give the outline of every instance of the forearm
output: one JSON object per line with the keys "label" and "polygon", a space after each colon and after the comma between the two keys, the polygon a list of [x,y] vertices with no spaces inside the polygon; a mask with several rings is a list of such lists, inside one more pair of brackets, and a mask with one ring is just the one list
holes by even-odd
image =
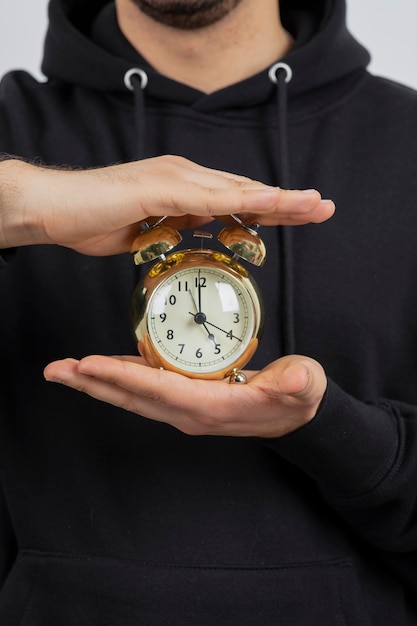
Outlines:
{"label": "forearm", "polygon": [[406,405],[391,405],[386,402],[374,405],[362,403],[345,393],[330,380],[325,399],[315,419],[301,429],[283,438],[267,442],[274,450],[314,479],[325,499],[357,533],[379,549],[400,553],[417,551],[417,513],[415,509],[416,495],[417,458],[415,448],[417,437],[417,408]]}

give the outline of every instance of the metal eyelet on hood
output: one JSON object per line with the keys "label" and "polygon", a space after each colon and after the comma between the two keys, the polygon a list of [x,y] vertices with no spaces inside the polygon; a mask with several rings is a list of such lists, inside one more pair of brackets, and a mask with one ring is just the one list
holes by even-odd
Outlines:
{"label": "metal eyelet on hood", "polygon": [[140,68],[131,68],[125,73],[124,78],[124,83],[127,88],[131,91],[135,90],[134,86],[132,82],[132,77],[137,75],[140,79],[141,83],[141,89],[144,90],[148,83],[148,77],[145,71]]}
{"label": "metal eyelet on hood", "polygon": [[278,62],[271,66],[269,70],[268,75],[272,83],[277,83],[278,81],[277,74],[279,70],[284,70],[286,73],[285,82],[288,83],[292,80],[293,74],[291,67],[287,64],[283,62]]}

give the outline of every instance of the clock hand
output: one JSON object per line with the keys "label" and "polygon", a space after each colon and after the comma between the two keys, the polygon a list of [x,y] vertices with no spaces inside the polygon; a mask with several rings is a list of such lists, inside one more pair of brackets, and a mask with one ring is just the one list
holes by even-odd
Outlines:
{"label": "clock hand", "polygon": [[202,270],[198,269],[198,312],[201,313],[201,282],[200,277],[201,271]]}
{"label": "clock hand", "polygon": [[[197,313],[195,314],[191,312],[188,313],[193,316],[195,322],[203,326],[207,332],[208,336],[208,339],[213,342],[216,347],[216,341],[214,336],[207,327],[206,322],[206,317],[204,313]],[[227,331],[222,331],[225,332]]]}
{"label": "clock hand", "polygon": [[[208,338],[215,343],[214,335],[212,335],[206,325],[207,324],[228,335],[232,337],[230,338],[236,339],[241,342],[242,340],[230,333],[232,331],[227,331],[223,329],[208,321],[205,314],[199,310],[196,314],[189,312],[189,314],[193,316],[196,323],[203,325],[208,333]],[[193,295],[190,291],[190,294],[197,311],[197,306]]]}
{"label": "clock hand", "polygon": [[216,347],[216,341],[214,336],[207,327],[206,324],[203,324],[204,327],[208,334],[208,339],[213,342],[213,343]]}
{"label": "clock hand", "polygon": [[242,339],[233,335],[232,331],[227,331],[219,327],[212,323],[207,320],[204,321],[208,324],[208,325],[213,327],[222,332],[228,335],[232,338],[237,340],[242,343]]}
{"label": "clock hand", "polygon": [[[198,309],[196,301],[194,296],[192,292],[191,291],[189,292],[195,308],[197,314],[198,312],[199,314],[199,309]],[[190,314],[194,315],[193,313]]]}
{"label": "clock hand", "polygon": [[[198,308],[193,295],[190,291],[190,294],[192,299],[195,307],[197,311],[197,315],[193,316],[196,322],[203,325],[208,334],[208,338],[216,345],[215,336],[210,332],[205,323],[206,317],[204,313],[202,313],[201,306],[201,289],[202,289],[200,277],[201,271],[199,268],[198,273],[198,288],[197,286],[198,292]],[[204,322],[203,320],[204,317]]]}
{"label": "clock hand", "polygon": [[205,314],[200,311],[198,311],[197,305],[193,294],[190,291],[190,295],[197,313],[193,314],[192,312],[188,312],[194,317],[194,321],[199,324],[203,326],[207,332],[208,336],[208,339],[214,343],[215,346],[216,344],[215,338],[214,336],[207,327],[205,321],[206,323],[206,318]]}

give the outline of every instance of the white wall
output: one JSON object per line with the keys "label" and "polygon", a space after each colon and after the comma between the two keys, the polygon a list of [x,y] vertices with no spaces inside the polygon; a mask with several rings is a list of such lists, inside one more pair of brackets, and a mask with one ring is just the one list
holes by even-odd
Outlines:
{"label": "white wall", "polygon": [[365,44],[372,56],[372,61],[370,68],[372,72],[400,81],[417,89],[417,39],[416,35],[417,13],[417,0],[347,0],[348,12],[348,23],[352,32],[361,43]]}
{"label": "white wall", "polygon": [[19,68],[28,69],[40,77],[40,64],[42,53],[43,40],[47,23],[47,8],[48,0],[0,0],[0,75],[11,69]]}
{"label": "white wall", "polygon": [[[417,39],[415,32],[417,21],[417,0],[347,0],[348,8],[348,21],[351,29],[358,39],[368,47],[374,57],[370,68],[373,72],[393,78],[417,88]],[[47,22],[47,0],[0,0],[0,75],[12,68],[26,68],[39,76],[42,44]]]}

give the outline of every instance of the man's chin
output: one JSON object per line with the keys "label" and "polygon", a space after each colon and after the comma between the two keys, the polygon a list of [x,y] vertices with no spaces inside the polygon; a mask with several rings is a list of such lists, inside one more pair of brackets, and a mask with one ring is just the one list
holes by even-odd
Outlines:
{"label": "man's chin", "polygon": [[156,21],[165,25],[185,30],[189,30],[201,28],[209,26],[222,19],[242,1],[240,0],[132,0],[135,5],[144,13]]}

